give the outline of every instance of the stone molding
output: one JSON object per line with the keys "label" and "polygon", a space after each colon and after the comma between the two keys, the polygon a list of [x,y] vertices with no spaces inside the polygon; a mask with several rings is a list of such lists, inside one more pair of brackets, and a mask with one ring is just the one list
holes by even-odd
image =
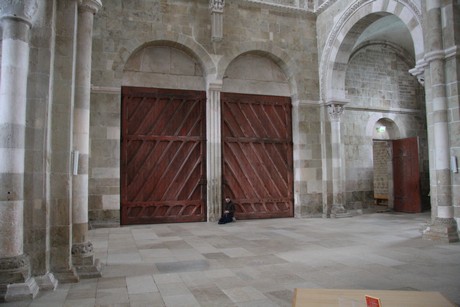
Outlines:
{"label": "stone molding", "polygon": [[443,50],[432,51],[425,54],[423,59],[417,62],[415,67],[409,70],[410,74],[418,78],[420,83],[424,82],[424,75],[425,69],[429,66],[430,62],[438,60],[447,60],[451,58],[460,56],[460,46],[454,44],[454,46],[447,48]]}
{"label": "stone molding", "polygon": [[72,247],[71,252],[72,256],[76,256],[85,257],[90,256],[92,255],[94,251],[92,243],[89,240],[88,242],[80,243],[76,243],[72,245]]}
{"label": "stone molding", "polygon": [[24,254],[19,256],[14,257],[10,257],[0,258],[0,271],[14,270],[22,268],[29,266],[29,261],[28,257]]}
{"label": "stone molding", "polygon": [[211,12],[223,13],[224,8],[225,4],[225,0],[210,0],[209,8],[211,9]]}
{"label": "stone molding", "polygon": [[93,13],[91,14],[95,14],[102,8],[102,4],[100,0],[82,0],[79,4],[79,9]]}
{"label": "stone molding", "polygon": [[289,6],[281,4],[263,1],[264,0],[234,0],[234,2],[236,2],[247,7],[261,7],[269,9],[271,9],[282,12],[297,13],[304,15],[305,14],[314,15],[316,14],[312,10],[305,8],[304,8],[297,6]]}
{"label": "stone molding", "polygon": [[0,3],[0,19],[7,18],[12,18],[21,20],[31,25],[31,19],[35,14],[38,8],[37,0],[2,0]]}
{"label": "stone molding", "polygon": [[344,109],[344,105],[342,104],[329,104],[328,107],[328,114],[331,121],[340,121],[340,119],[343,113]]}
{"label": "stone molding", "polygon": [[0,284],[21,283],[26,281],[30,276],[30,264],[28,256],[24,254],[20,255],[20,256],[0,258]]}

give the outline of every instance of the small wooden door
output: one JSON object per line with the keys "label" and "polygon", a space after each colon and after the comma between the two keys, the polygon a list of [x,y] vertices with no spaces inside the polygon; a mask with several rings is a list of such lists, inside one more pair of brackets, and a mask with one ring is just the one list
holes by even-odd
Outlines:
{"label": "small wooden door", "polygon": [[418,147],[418,139],[415,137],[406,139],[394,140],[393,143],[393,169],[394,191],[394,210],[400,212],[414,213],[421,212],[421,202],[420,179]]}
{"label": "small wooden door", "polygon": [[121,224],[137,224],[171,222],[188,222],[205,220],[206,165],[205,160],[205,105],[206,97],[204,92],[138,88],[122,88],[122,131],[121,154]]}
{"label": "small wooden door", "polygon": [[293,217],[293,174],[292,151],[291,106],[289,97],[280,97],[221,93],[222,109],[223,169],[223,194],[232,198],[236,204],[236,218],[243,219]]}

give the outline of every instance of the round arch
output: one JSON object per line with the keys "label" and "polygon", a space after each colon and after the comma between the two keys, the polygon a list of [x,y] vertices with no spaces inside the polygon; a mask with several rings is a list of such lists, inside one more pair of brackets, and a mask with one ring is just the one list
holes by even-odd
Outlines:
{"label": "round arch", "polygon": [[420,9],[410,0],[393,0],[385,1],[363,0],[353,2],[341,16],[331,31],[326,43],[321,57],[320,68],[320,84],[321,98],[326,102],[337,100],[342,101],[346,101],[345,81],[346,68],[350,57],[353,51],[353,47],[364,29],[374,22],[383,17],[391,14],[397,16],[406,26],[409,30],[414,46],[415,55],[416,61],[422,58],[424,51],[423,34]]}
{"label": "round arch", "polygon": [[177,33],[170,32],[166,33],[162,33],[158,36],[150,40],[138,41],[137,42],[119,49],[117,57],[113,64],[113,69],[116,71],[123,71],[129,59],[144,48],[152,46],[161,46],[174,48],[184,52],[194,58],[200,63],[203,73],[203,77],[207,80],[211,76],[216,74],[216,66],[212,58],[206,50],[199,44],[191,38],[187,36]]}
{"label": "round arch", "polygon": [[271,44],[262,42],[247,42],[239,45],[238,49],[221,58],[217,65],[217,70],[216,79],[220,80],[224,80],[224,75],[227,69],[235,59],[243,55],[252,54],[260,55],[270,59],[280,67],[284,73],[288,81],[292,98],[298,97],[297,82],[295,77],[296,67],[295,63],[291,57],[283,50]]}

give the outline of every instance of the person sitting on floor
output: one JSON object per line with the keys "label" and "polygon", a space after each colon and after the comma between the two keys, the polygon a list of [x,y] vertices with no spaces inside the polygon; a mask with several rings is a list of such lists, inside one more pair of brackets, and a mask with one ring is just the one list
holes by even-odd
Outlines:
{"label": "person sitting on floor", "polygon": [[218,224],[225,224],[233,221],[234,217],[235,207],[235,205],[228,196],[227,198],[226,196],[223,211],[221,218],[219,220]]}

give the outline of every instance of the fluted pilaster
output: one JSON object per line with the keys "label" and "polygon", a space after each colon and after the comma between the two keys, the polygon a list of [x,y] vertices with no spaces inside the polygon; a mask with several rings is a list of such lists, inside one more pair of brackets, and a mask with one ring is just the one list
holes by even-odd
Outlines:
{"label": "fluted pilaster", "polygon": [[220,217],[221,213],[222,195],[222,170],[221,163],[222,159],[221,142],[221,105],[220,96],[222,88],[222,83],[214,83],[208,84],[206,112],[207,128],[207,160],[207,217],[208,221],[217,221]]}

